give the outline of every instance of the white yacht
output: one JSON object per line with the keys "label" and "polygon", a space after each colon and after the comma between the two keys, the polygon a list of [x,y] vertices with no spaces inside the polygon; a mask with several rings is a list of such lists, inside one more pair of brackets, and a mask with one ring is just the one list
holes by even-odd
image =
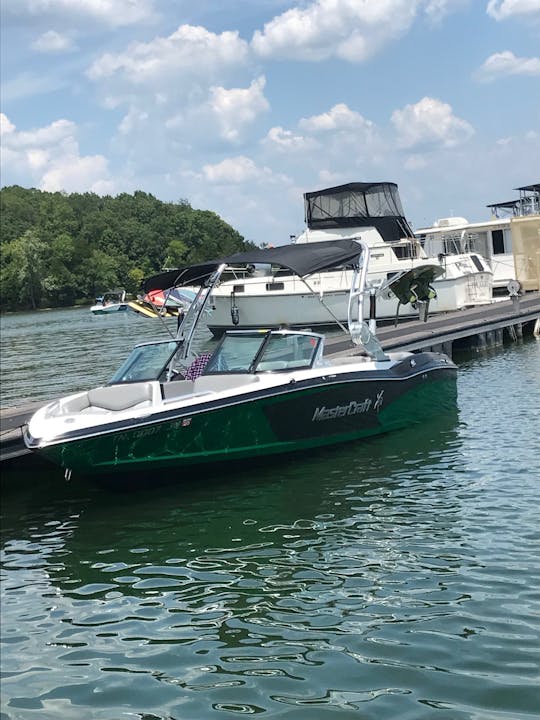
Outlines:
{"label": "white yacht", "polygon": [[[419,283],[431,278],[429,312],[444,312],[491,302],[493,274],[486,260],[476,253],[464,253],[430,257],[421,245],[404,216],[397,185],[390,182],[356,182],[304,194],[306,230],[292,241],[298,245],[333,240],[360,238],[370,247],[371,257],[367,281],[367,292],[377,293],[376,317],[380,320],[418,316],[419,309],[414,292],[407,298],[399,298],[386,284],[400,274],[413,270],[419,273]],[[350,270],[340,269],[316,272],[307,278],[296,277],[281,268],[254,266],[250,275],[242,271],[213,290],[213,310],[208,320],[208,327],[217,337],[230,328],[247,329],[259,327],[320,327],[347,320],[347,301],[351,281]]]}
{"label": "white yacht", "polygon": [[527,234],[535,230],[539,236],[540,246],[540,183],[514,188],[520,194],[517,199],[505,202],[494,203],[486,206],[491,210],[492,217],[482,222],[469,222],[465,217],[450,217],[437,220],[432,226],[416,230],[415,234],[428,254],[433,255],[443,254],[447,255],[467,253],[477,253],[487,260],[493,272],[493,286],[495,294],[505,292],[510,282],[518,280],[522,286],[526,285],[526,268],[522,268],[525,258],[520,250],[522,230],[526,229]]}

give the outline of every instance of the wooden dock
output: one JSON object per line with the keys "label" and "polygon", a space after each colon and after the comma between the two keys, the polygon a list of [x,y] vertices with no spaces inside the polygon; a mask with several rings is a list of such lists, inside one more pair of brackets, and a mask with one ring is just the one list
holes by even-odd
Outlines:
{"label": "wooden dock", "polygon": [[[405,350],[416,351],[430,349],[442,351],[451,356],[457,347],[472,348],[480,352],[492,347],[501,346],[505,340],[516,341],[525,334],[540,334],[540,293],[534,292],[516,298],[498,301],[486,306],[476,307],[429,317],[426,322],[414,321],[401,322],[397,326],[389,325],[378,327],[377,335],[385,351]],[[31,452],[25,447],[22,437],[22,429],[33,413],[48,401],[24,403],[14,407],[0,408],[0,462],[15,461]],[[347,335],[327,338],[325,355],[332,357],[351,352],[354,347]]]}
{"label": "wooden dock", "polygon": [[[431,349],[444,352],[451,356],[456,346],[481,350],[502,344],[505,331],[509,338],[515,340],[522,336],[524,330],[534,332],[534,324],[540,320],[540,293],[536,292],[510,300],[503,300],[487,305],[431,316],[426,322],[414,321],[401,322],[396,326],[392,325],[378,326],[377,335],[384,350],[390,351],[403,350],[415,351]],[[326,341],[326,355],[331,357],[346,351],[352,347],[350,340],[344,336],[340,338],[333,338]]]}

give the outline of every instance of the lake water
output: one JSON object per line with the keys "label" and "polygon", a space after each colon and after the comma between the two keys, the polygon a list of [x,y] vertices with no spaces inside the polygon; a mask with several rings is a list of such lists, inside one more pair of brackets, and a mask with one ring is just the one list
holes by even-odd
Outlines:
{"label": "lake water", "polygon": [[[2,473],[2,720],[221,720],[252,714],[283,720],[530,720],[540,715],[540,343],[531,339],[482,356],[459,358],[458,410],[430,424],[347,446],[223,474],[179,473],[176,485],[114,494],[78,480],[65,484],[61,471],[27,469]],[[90,317],[87,309],[2,317],[2,404],[22,398],[45,398],[107,380],[137,339],[159,336],[159,321],[135,317]]]}

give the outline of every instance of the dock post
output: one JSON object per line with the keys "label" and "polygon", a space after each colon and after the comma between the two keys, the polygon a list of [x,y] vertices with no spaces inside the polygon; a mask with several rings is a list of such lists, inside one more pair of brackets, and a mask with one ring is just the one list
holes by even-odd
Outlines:
{"label": "dock post", "polygon": [[429,303],[425,301],[417,300],[417,306],[419,314],[419,322],[426,322],[428,317],[428,313]]}
{"label": "dock post", "polygon": [[533,332],[534,337],[540,338],[540,317],[536,319],[534,327]]}
{"label": "dock post", "polygon": [[479,333],[473,338],[472,347],[478,352],[484,352],[487,346],[486,337],[486,333]]}
{"label": "dock post", "polygon": [[447,341],[442,344],[442,349],[444,353],[445,354],[449,357],[452,358],[452,349],[453,345],[452,341]]}
{"label": "dock post", "polygon": [[523,337],[523,327],[522,323],[518,323],[514,326],[515,328],[517,337],[520,339],[524,338]]}

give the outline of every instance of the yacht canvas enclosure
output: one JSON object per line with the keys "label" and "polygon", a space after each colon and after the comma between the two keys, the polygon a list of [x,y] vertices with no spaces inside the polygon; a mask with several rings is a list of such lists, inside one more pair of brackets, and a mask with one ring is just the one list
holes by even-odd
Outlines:
{"label": "yacht canvas enclosure", "polygon": [[305,221],[309,229],[322,229],[356,227],[375,227],[386,242],[396,242],[405,237],[415,237],[412,229],[405,218],[397,184],[389,182],[354,182],[304,194]]}

